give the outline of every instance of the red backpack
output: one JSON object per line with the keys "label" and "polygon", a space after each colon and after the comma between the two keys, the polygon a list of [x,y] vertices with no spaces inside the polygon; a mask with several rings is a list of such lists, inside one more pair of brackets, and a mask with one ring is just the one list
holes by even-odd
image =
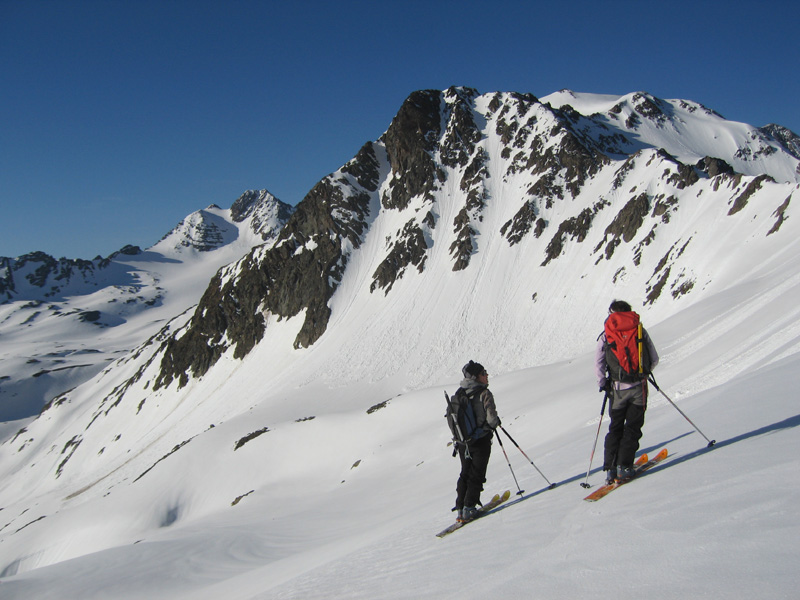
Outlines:
{"label": "red backpack", "polygon": [[645,379],[650,372],[651,361],[644,339],[643,330],[638,313],[632,312],[614,312],[606,319],[604,327],[605,337],[605,356],[610,378],[615,381],[631,383]]}

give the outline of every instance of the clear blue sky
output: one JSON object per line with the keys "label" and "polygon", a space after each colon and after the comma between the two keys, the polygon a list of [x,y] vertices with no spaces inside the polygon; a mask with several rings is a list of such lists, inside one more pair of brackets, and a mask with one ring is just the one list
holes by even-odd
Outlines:
{"label": "clear blue sky", "polygon": [[349,160],[365,142],[379,138],[405,99],[413,90],[465,85],[483,92],[515,91],[544,96],[560,89],[609,94],[647,91],[659,97],[696,100],[732,119],[760,126],[774,121],[800,133],[798,27],[800,12],[797,1],[728,2],[582,1],[578,2],[389,0],[351,1],[57,0],[0,0],[0,256],[16,256],[36,250],[72,258],[104,257],[126,244],[150,247],[186,215],[215,202],[226,209],[244,190],[266,188],[286,203],[297,204],[317,181]]}

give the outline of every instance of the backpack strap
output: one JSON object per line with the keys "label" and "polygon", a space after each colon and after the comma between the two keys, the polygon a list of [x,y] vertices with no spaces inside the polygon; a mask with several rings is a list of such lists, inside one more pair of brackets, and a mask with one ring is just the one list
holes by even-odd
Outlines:
{"label": "backpack strap", "polygon": [[[480,397],[487,388],[489,386],[483,385],[479,385],[472,388],[468,391],[464,390],[465,395],[473,407],[473,413],[475,417],[475,423],[477,430],[481,431],[481,433],[476,440],[486,434],[485,428],[486,424],[486,411],[480,398]],[[482,424],[478,422],[478,415],[474,408],[474,403],[477,399],[481,404],[481,412],[484,416]]]}

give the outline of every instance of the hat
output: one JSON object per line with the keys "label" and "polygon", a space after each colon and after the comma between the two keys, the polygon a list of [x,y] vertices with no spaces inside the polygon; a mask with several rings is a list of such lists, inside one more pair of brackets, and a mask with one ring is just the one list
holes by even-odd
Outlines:
{"label": "hat", "polygon": [[476,378],[485,371],[485,368],[479,363],[470,360],[462,369],[462,373],[465,378],[472,379]]}

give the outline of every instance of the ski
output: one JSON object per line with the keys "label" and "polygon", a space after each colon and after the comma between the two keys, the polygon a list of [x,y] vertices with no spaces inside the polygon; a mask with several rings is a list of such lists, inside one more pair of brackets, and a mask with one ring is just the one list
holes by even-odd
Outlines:
{"label": "ski", "polygon": [[486,515],[508,500],[510,496],[510,491],[506,490],[502,495],[496,493],[491,500],[480,508],[476,517],[470,521],[464,522],[456,522],[435,535],[440,538],[441,538]]}
{"label": "ski", "polygon": [[646,453],[636,461],[635,468],[635,475],[633,479],[623,482],[617,482],[610,484],[603,485],[583,499],[590,502],[599,500],[617,488],[631,481],[645,471],[651,468],[669,456],[666,448],[660,451],[655,457],[648,460]]}

